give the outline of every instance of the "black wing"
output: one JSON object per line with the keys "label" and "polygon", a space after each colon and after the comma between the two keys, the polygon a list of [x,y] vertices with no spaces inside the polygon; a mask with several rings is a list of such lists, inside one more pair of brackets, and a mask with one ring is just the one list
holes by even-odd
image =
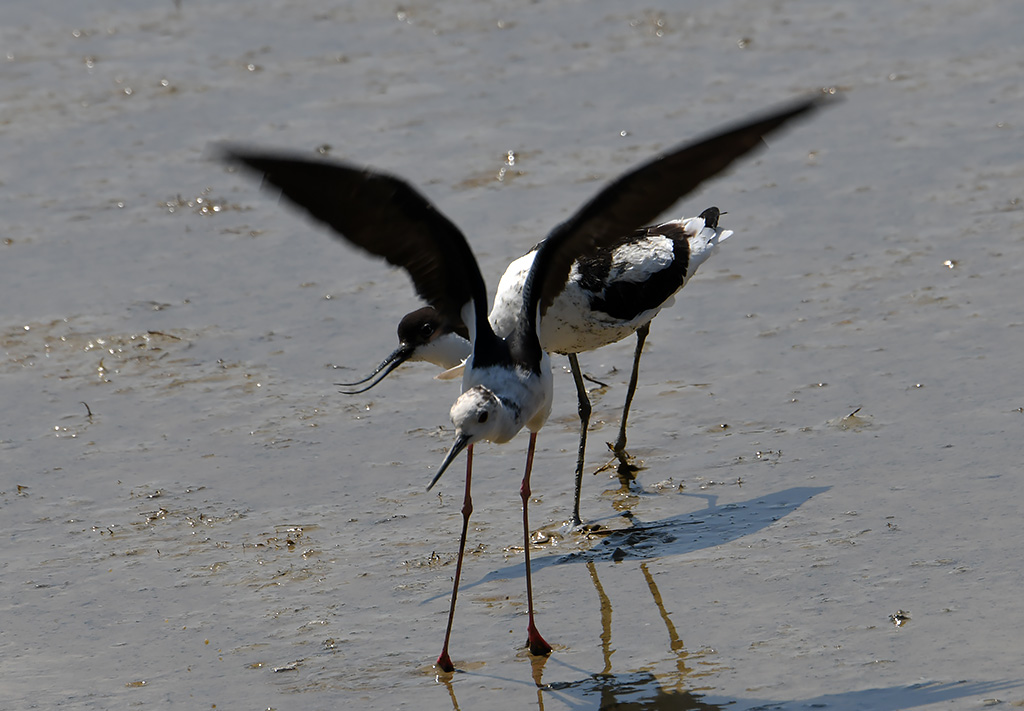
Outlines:
{"label": "black wing", "polygon": [[572,264],[578,257],[590,255],[646,225],[703,182],[721,172],[735,161],[763,143],[763,137],[795,118],[809,113],[830,100],[824,96],[801,100],[732,128],[680,147],[635,169],[612,182],[587,203],[568,220],[555,228],[541,245],[532,270],[524,286],[524,302],[530,310],[516,339],[522,345],[535,339],[537,315],[543,315],[564,287]]}
{"label": "black wing", "polygon": [[478,338],[482,327],[488,332],[486,287],[475,258],[464,236],[456,226],[410,185],[397,177],[334,161],[330,162],[231,146],[220,146],[221,157],[226,161],[240,164],[262,174],[265,182],[277,188],[290,201],[333,229],[335,233],[350,243],[407,270],[419,295],[449,321],[461,323],[463,306],[473,299]]}

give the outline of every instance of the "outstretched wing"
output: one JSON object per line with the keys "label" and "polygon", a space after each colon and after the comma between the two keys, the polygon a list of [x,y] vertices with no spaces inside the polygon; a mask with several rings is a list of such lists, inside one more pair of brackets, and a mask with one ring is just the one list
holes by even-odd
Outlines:
{"label": "outstretched wing", "polygon": [[478,335],[482,324],[487,324],[486,314],[487,296],[485,284],[474,256],[462,232],[427,199],[402,179],[362,167],[235,146],[221,146],[221,158],[263,174],[264,183],[276,187],[286,199],[331,228],[338,237],[407,271],[418,294],[448,320],[461,323],[464,304],[473,300]]}
{"label": "outstretched wing", "polygon": [[[823,96],[801,100],[695,142],[684,145],[642,165],[612,182],[563,223],[555,228],[541,245],[524,288],[524,301],[529,307],[529,324],[524,323],[523,328],[535,333],[535,319],[545,313],[565,285],[573,261],[582,256],[587,256],[646,225],[703,182],[724,170],[739,158],[763,144],[763,137],[777,130],[793,119],[810,113],[830,100]],[[517,334],[521,341],[530,341],[529,333]]]}

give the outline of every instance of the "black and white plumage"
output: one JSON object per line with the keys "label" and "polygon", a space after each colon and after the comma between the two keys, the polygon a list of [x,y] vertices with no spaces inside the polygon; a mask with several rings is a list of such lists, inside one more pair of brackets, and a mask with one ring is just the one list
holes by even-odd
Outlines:
{"label": "black and white plumage", "polygon": [[[674,297],[701,265],[732,232],[718,229],[720,210],[711,206],[697,217],[680,219],[642,228],[618,239],[611,245],[574,261],[564,288],[540,322],[541,344],[550,352],[564,354],[586,352],[623,339],[651,320],[663,309],[672,305]],[[537,253],[537,248],[511,263],[499,283],[489,317],[497,333],[509,330],[522,300],[522,284]]]}
{"label": "black and white plumage", "polygon": [[408,313],[400,320],[397,330],[400,345],[391,353],[367,376],[357,381],[336,384],[350,389],[340,391],[346,394],[358,394],[368,391],[379,383],[394,370],[406,362],[428,362],[448,370],[461,365],[473,351],[468,331],[462,321],[450,322],[442,318],[433,307],[427,306]]}
{"label": "black and white plumage", "polygon": [[[566,285],[540,322],[540,343],[546,351],[567,355],[576,386],[581,426],[577,460],[572,525],[579,526],[582,477],[591,407],[576,355],[605,346],[635,333],[639,336],[617,440],[609,445],[619,462],[620,475],[631,475],[634,468],[625,449],[628,412],[637,384],[639,358],[653,317],[673,304],[675,296],[732,231],[719,228],[720,209],[711,206],[697,217],[680,219],[642,228],[610,245],[573,262]],[[455,369],[470,355],[471,346],[462,323],[448,323],[428,306],[403,316],[398,328],[400,345],[367,378],[343,386],[357,386],[372,380],[368,386],[342,392],[357,393],[370,389],[404,361],[426,361],[446,369]],[[488,319],[499,337],[511,331],[522,308],[522,288],[536,256],[539,245],[509,265],[499,282]]]}
{"label": "black and white plumage", "polygon": [[446,320],[461,320],[468,329],[473,351],[464,368],[463,391],[450,411],[457,438],[434,477],[435,483],[458,453],[467,448],[467,471],[462,534],[445,642],[437,663],[443,671],[453,670],[448,648],[471,508],[470,494],[472,445],[481,439],[505,443],[525,426],[531,432],[521,493],[524,515],[525,561],[529,615],[527,644],[534,655],[552,651],[535,627],[529,555],[530,542],[527,508],[536,435],[550,413],[552,381],[548,356],[541,346],[538,324],[566,283],[573,261],[590,255],[648,223],[683,196],[762,143],[762,137],[821,105],[821,99],[804,99],[653,159],[612,182],[567,220],[555,228],[540,246],[523,286],[523,306],[512,330],[503,338],[496,335],[487,318],[487,292],[479,267],[462,232],[404,180],[362,167],[238,147],[223,147],[223,158],[257,172],[289,200],[332,228],[344,240],[409,272],[417,293]]}

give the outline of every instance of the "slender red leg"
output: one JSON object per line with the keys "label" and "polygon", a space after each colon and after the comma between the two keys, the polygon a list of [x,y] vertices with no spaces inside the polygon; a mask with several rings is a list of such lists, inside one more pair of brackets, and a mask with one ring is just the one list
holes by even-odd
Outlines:
{"label": "slender red leg", "polygon": [[529,616],[527,645],[531,653],[535,655],[547,655],[552,652],[552,648],[543,638],[538,631],[535,624],[533,600],[530,555],[530,529],[528,521],[528,502],[531,494],[530,485],[530,480],[537,433],[531,431],[528,449],[526,467],[521,489],[521,495],[523,506],[524,544],[527,594],[528,598],[528,612]]}
{"label": "slender red leg", "polygon": [[454,580],[453,592],[451,597],[449,614],[443,648],[435,664],[444,672],[453,672],[455,668],[449,656],[449,643],[453,625],[454,614],[461,575],[469,521],[473,509],[471,497],[471,482],[473,445],[469,445],[467,449],[467,466],[464,504],[462,509],[463,523],[456,570]]}

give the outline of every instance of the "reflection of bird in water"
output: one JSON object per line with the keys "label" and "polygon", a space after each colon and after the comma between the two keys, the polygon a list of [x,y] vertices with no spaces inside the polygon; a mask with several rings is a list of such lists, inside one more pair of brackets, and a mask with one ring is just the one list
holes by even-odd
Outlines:
{"label": "reflection of bird in water", "polygon": [[[595,562],[587,561],[586,565],[600,603],[601,639],[604,669],[577,681],[551,683],[546,687],[550,693],[575,697],[588,702],[588,707],[622,710],[635,709],[655,709],[673,711],[720,711],[726,707],[705,702],[700,695],[685,688],[687,679],[694,671],[686,664],[689,656],[665,606],[658,587],[646,563],[640,563],[639,567],[666,629],[668,637],[668,648],[675,656],[675,672],[658,674],[643,670],[616,674],[612,672],[612,604],[599,579]],[[566,702],[571,707],[579,705],[579,700]]]}
{"label": "reflection of bird in water", "polygon": [[[608,444],[619,463],[618,472],[624,483],[632,480],[637,470],[625,448],[628,414],[638,382],[639,360],[654,317],[664,308],[671,306],[675,297],[701,266],[733,232],[719,228],[720,210],[712,206],[696,217],[679,219],[644,228],[623,237],[593,255],[573,262],[567,282],[540,323],[540,343],[547,352],[567,355],[577,392],[580,429],[575,479],[574,505],[570,525],[581,526],[580,504],[586,444],[591,405],[576,354],[614,343],[635,332],[637,339],[632,368],[616,440]],[[371,389],[404,362],[426,361],[452,372],[466,360],[473,350],[464,324],[443,319],[434,308],[424,307],[405,315],[398,325],[399,346],[366,377],[350,383],[338,383],[346,394],[358,394]],[[500,337],[512,331],[522,307],[524,285],[540,245],[510,264],[500,280],[488,319]]]}
{"label": "reflection of bird in water", "polygon": [[265,182],[278,188],[284,196],[330,227],[347,242],[408,271],[417,292],[447,321],[460,320],[468,328],[473,351],[464,368],[463,391],[450,410],[456,438],[427,489],[434,485],[458,454],[465,450],[467,465],[462,529],[445,639],[436,665],[446,673],[455,670],[448,651],[472,505],[471,493],[472,447],[477,441],[508,442],[525,427],[530,433],[525,469],[520,491],[523,508],[524,550],[528,607],[527,645],[533,655],[547,655],[552,649],[536,628],[533,604],[528,513],[531,473],[537,435],[551,411],[552,383],[549,355],[541,348],[539,324],[565,286],[573,261],[590,256],[654,219],[682,197],[763,142],[763,137],[796,117],[813,111],[821,101],[806,99],[697,142],[680,147],[637,168],[612,182],[565,222],[555,228],[541,244],[524,283],[521,306],[507,335],[498,337],[487,318],[487,289],[474,256],[462,232],[409,184],[401,179],[362,167],[240,148],[224,148],[224,159],[261,173]]}

